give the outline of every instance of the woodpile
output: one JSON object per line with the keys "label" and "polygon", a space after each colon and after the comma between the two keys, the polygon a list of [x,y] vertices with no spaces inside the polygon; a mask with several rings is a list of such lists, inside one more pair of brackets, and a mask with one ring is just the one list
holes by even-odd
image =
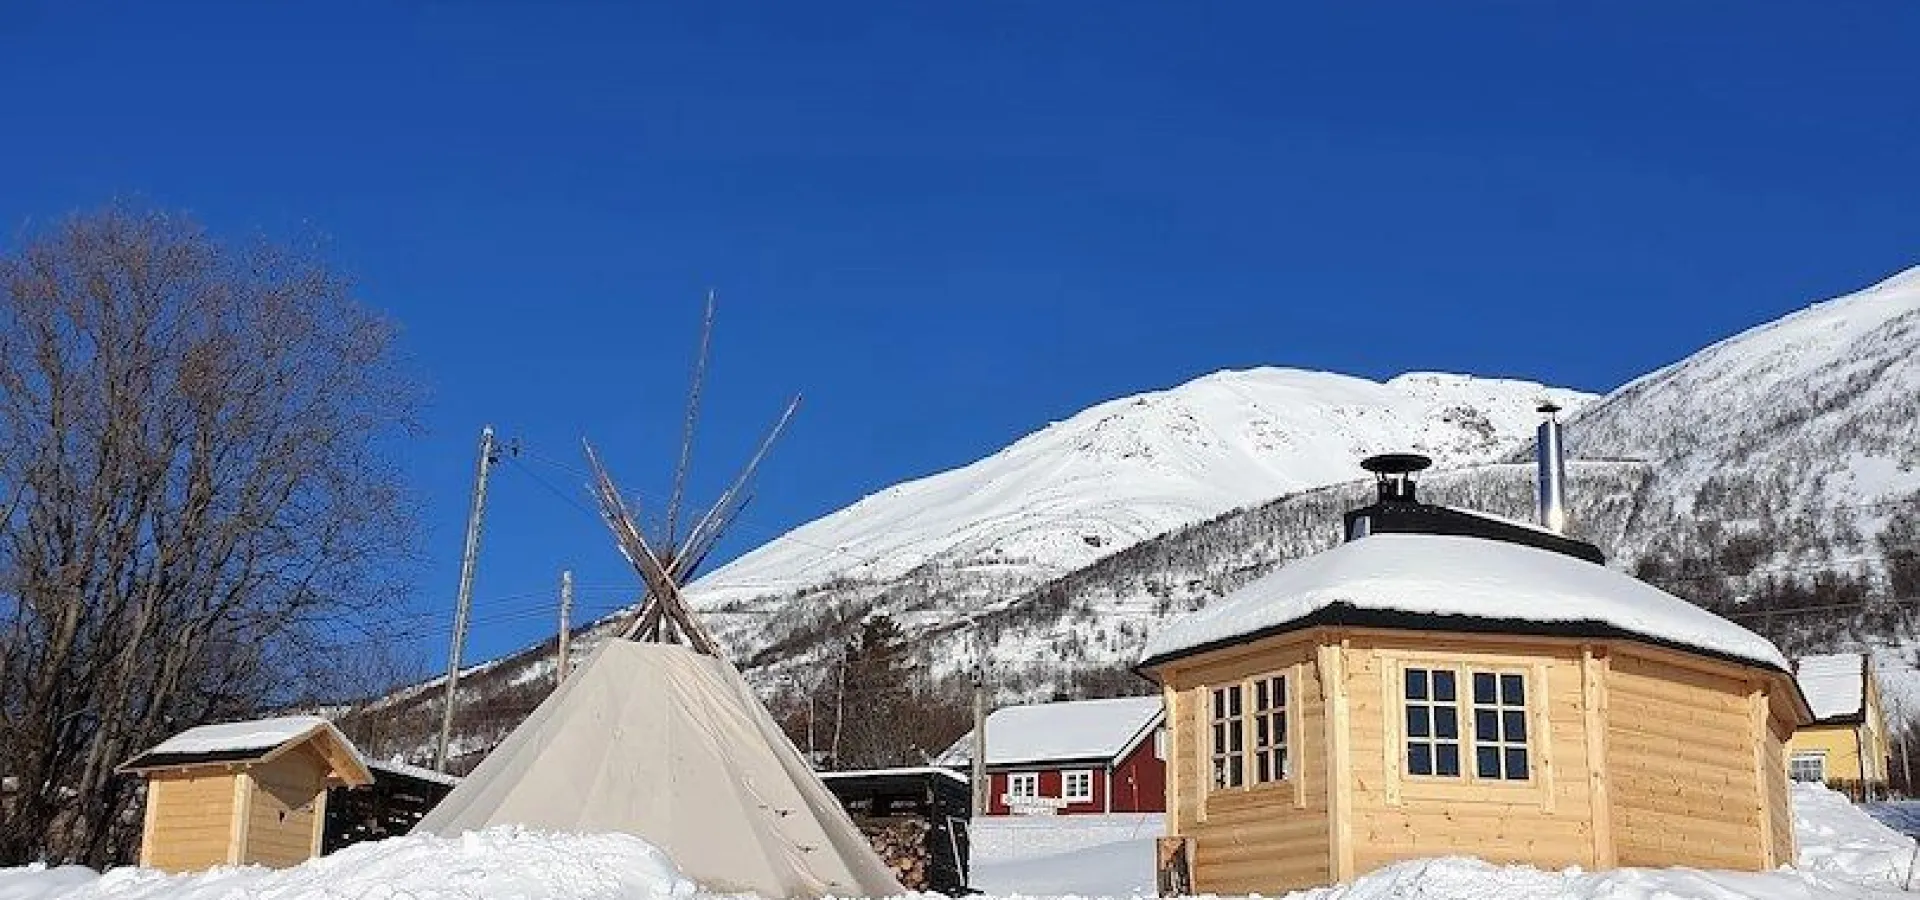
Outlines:
{"label": "woodpile", "polygon": [[895,817],[879,818],[856,817],[856,824],[880,857],[893,871],[904,887],[911,891],[919,892],[931,889],[931,856],[929,848],[930,823],[920,818]]}

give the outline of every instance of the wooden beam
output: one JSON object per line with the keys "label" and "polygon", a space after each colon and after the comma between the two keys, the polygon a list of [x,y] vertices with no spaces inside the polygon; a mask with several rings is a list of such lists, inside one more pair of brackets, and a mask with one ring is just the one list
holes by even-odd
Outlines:
{"label": "wooden beam", "polygon": [[1760,823],[1758,865],[1761,870],[1770,870],[1780,864],[1775,851],[1769,787],[1770,781],[1767,760],[1767,742],[1772,739],[1768,698],[1763,688],[1757,684],[1750,689],[1749,698],[1753,744],[1753,772],[1755,780],[1754,808]]}
{"label": "wooden beam", "polygon": [[1328,760],[1327,770],[1329,801],[1329,868],[1334,882],[1348,882],[1355,876],[1355,857],[1348,701],[1345,679],[1347,643],[1344,637],[1335,635],[1316,649],[1325,715],[1325,744]]}
{"label": "wooden beam", "polygon": [[234,793],[226,862],[232,865],[245,865],[248,849],[248,835],[252,802],[252,780],[249,772],[242,771],[232,774]]}
{"label": "wooden beam", "polygon": [[1591,645],[1585,645],[1581,651],[1583,730],[1585,735],[1594,867],[1602,869],[1618,866],[1616,845],[1612,827],[1610,784],[1607,756],[1607,731],[1609,719],[1607,709],[1607,688],[1608,658]]}

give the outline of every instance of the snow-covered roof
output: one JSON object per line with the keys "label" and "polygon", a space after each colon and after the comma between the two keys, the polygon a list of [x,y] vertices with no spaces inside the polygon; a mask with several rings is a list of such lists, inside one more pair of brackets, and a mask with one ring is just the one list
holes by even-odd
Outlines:
{"label": "snow-covered roof", "polygon": [[1205,608],[1173,622],[1149,639],[1141,658],[1144,665],[1264,632],[1281,630],[1317,614],[1347,610],[1461,618],[1493,622],[1615,631],[1787,671],[1787,660],[1770,641],[1719,616],[1622,573],[1562,554],[1504,541],[1429,534],[1378,533],[1287,564]]}
{"label": "snow-covered roof", "polygon": [[462,781],[459,777],[398,761],[373,760],[368,763],[370,768],[417,779],[449,786],[456,786]]}
{"label": "snow-covered roof", "polygon": [[[987,766],[1116,759],[1160,720],[1163,704],[1158,696],[1056,702],[1005,707],[992,712],[987,719]],[[971,762],[972,735],[969,731],[936,761],[950,766]]]}
{"label": "snow-covered roof", "polygon": [[1802,657],[1794,661],[1795,677],[1817,721],[1864,714],[1866,666],[1864,653],[1845,653]]}
{"label": "snow-covered roof", "polygon": [[351,742],[326,719],[317,716],[299,715],[198,726],[182,732],[141,753],[121,766],[121,772],[218,762],[251,762],[271,757],[279,748],[323,735],[330,759],[347,770],[348,782],[358,784],[370,780],[368,761]]}
{"label": "snow-covered roof", "polygon": [[175,735],[152,748],[149,753],[201,753],[225,751],[260,750],[276,748],[291,740],[303,737],[319,728],[329,726],[325,719],[315,716],[288,716],[276,718],[198,726]]}
{"label": "snow-covered roof", "polygon": [[965,784],[969,780],[966,775],[949,768],[941,766],[920,766],[881,769],[824,771],[816,773],[824,780],[831,780],[837,778],[849,779],[854,778],[880,776],[918,775],[933,775],[945,777]]}

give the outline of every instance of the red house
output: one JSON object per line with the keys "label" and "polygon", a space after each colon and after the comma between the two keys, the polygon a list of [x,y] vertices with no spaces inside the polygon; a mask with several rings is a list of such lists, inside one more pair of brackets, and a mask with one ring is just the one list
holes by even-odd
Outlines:
{"label": "red house", "polygon": [[[1160,696],[1062,702],[1006,707],[993,712],[987,719],[987,770],[990,781],[989,815],[1160,812],[1165,810],[1164,710]],[[963,766],[971,763],[972,736],[970,732],[939,758],[942,765]]]}

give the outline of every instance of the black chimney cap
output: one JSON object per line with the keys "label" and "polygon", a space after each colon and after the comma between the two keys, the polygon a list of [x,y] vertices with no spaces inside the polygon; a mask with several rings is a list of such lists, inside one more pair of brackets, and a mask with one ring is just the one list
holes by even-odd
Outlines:
{"label": "black chimney cap", "polygon": [[1386,453],[1368,457],[1361,462],[1361,468],[1380,476],[1409,475],[1431,468],[1432,460],[1425,455],[1414,453]]}
{"label": "black chimney cap", "polygon": [[1561,411],[1564,408],[1549,399],[1541,402],[1535,411],[1543,414],[1552,415]]}

